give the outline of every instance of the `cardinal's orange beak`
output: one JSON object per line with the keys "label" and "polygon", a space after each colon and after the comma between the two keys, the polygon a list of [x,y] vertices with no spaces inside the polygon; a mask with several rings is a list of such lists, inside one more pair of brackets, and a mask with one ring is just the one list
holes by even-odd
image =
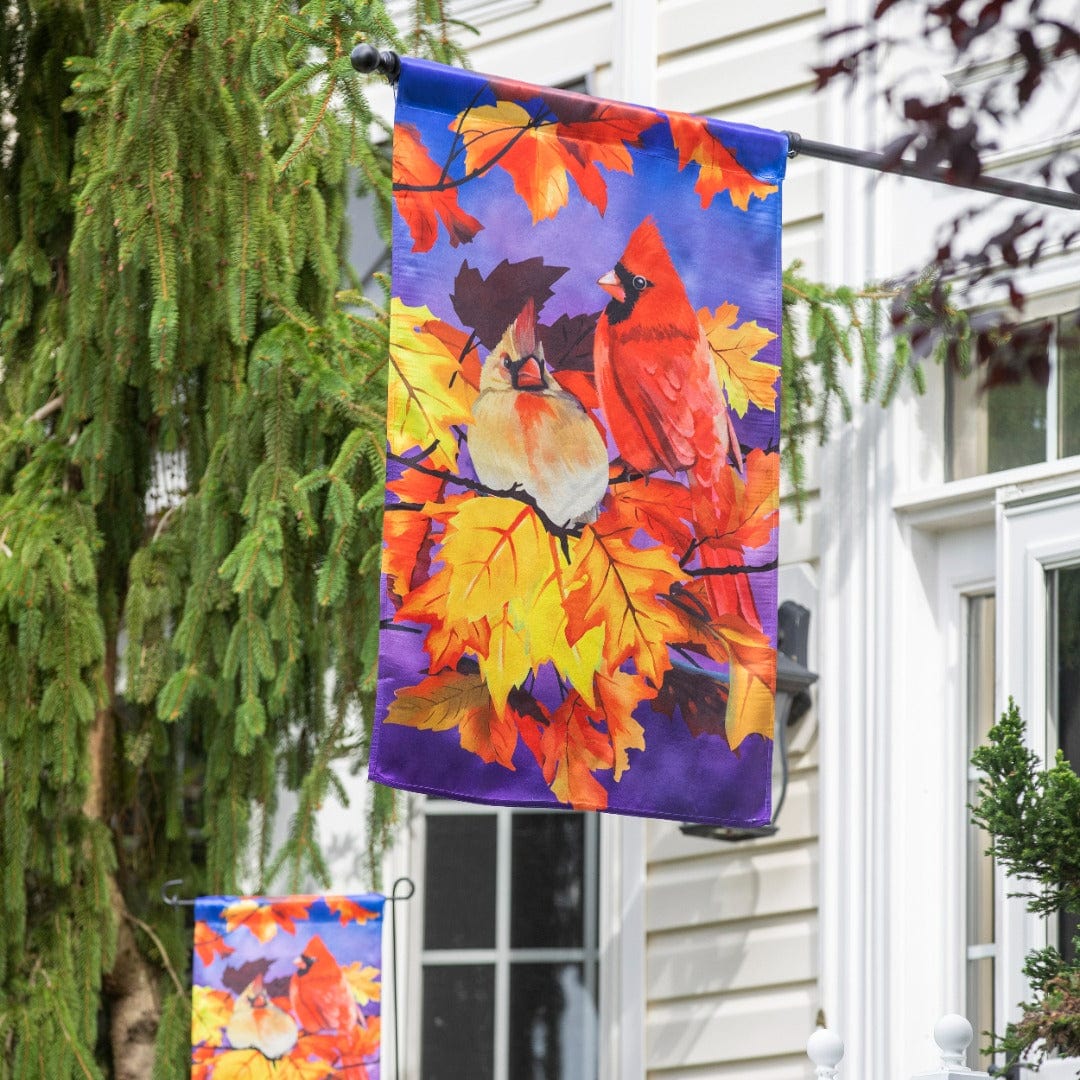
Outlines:
{"label": "cardinal's orange beak", "polygon": [[625,290],[614,270],[612,270],[597,280],[597,284],[606,291],[620,303],[625,301]]}
{"label": "cardinal's orange beak", "polygon": [[547,385],[544,370],[543,361],[534,356],[530,355],[518,361],[512,361],[510,367],[512,384],[515,390],[524,390],[529,391],[546,389]]}

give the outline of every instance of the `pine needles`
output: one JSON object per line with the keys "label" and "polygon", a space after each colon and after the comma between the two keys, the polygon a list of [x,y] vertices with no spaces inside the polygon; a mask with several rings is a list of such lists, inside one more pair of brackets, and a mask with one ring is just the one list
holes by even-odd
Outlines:
{"label": "pine needles", "polygon": [[[389,186],[379,124],[348,61],[358,40],[402,47],[381,3],[321,0],[303,4],[103,1],[83,4],[17,3],[0,20],[0,104],[17,122],[0,153],[0,600],[0,845],[0,1078],[109,1076],[111,1055],[99,1027],[133,991],[115,964],[119,939],[134,943],[154,985],[145,1005],[160,1012],[161,1076],[172,1070],[191,1017],[174,981],[188,963],[189,931],[157,897],[162,880],[181,875],[192,893],[248,888],[325,883],[315,819],[324,800],[341,796],[335,765],[362,744],[373,692],[387,328],[384,315],[345,291],[345,204],[356,176],[388,206]],[[424,4],[410,49],[454,60],[440,3]],[[284,789],[297,792],[289,839],[271,852],[269,824]]]}

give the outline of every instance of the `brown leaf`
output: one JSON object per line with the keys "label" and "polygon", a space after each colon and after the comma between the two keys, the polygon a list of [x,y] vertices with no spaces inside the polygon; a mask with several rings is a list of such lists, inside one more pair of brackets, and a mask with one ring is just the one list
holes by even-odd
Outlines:
{"label": "brown leaf", "polygon": [[[462,325],[475,331],[476,337],[486,349],[494,349],[504,333],[531,299],[538,312],[553,295],[552,285],[568,271],[567,267],[546,265],[540,256],[513,263],[504,258],[485,278],[478,269],[469,266],[468,260],[464,261],[455,279],[451,300]],[[549,362],[555,363],[553,357],[548,357]]]}

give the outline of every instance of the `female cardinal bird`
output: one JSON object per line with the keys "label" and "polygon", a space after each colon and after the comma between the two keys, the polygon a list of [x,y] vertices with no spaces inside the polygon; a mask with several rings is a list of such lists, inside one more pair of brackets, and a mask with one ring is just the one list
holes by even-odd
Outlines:
{"label": "female cardinal bird", "polygon": [[602,437],[578,399],[558,385],[546,370],[543,349],[536,336],[535,304],[531,299],[484,362],[467,442],[479,482],[497,491],[523,490],[555,527],[568,528],[594,521],[608,482],[608,454]]}
{"label": "female cardinal bird", "polygon": [[236,999],[232,1016],[225,1030],[231,1046],[235,1049],[256,1049],[269,1059],[283,1058],[298,1042],[298,1027],[293,1017],[273,1003],[263,988],[263,975],[257,975]]}
{"label": "female cardinal bird", "polygon": [[[708,541],[722,532],[726,503],[718,487],[730,456],[741,471],[742,455],[704,331],[652,217],[637,226],[615,268],[597,281],[612,297],[598,321],[594,345],[594,364],[599,398],[619,454],[633,469],[644,474],[659,470],[687,472],[700,560],[706,568],[732,565],[734,553]],[[716,575],[706,578],[716,615],[741,610],[752,622],[759,623],[750,587],[744,575]]]}
{"label": "female cardinal bird", "polygon": [[333,956],[319,937],[310,938],[303,952],[294,962],[299,970],[290,979],[290,1000],[294,1014],[303,1030],[310,1033],[331,1030],[346,1034],[350,1033],[358,1026],[357,1007],[343,972]]}

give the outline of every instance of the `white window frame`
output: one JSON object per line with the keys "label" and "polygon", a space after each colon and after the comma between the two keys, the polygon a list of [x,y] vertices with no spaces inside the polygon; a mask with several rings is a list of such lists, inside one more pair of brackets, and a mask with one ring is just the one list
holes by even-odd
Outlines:
{"label": "white window frame", "polygon": [[[644,953],[645,825],[643,820],[595,814],[599,851],[599,881],[594,893],[597,912],[595,949],[598,977],[597,1055],[599,1080],[640,1080],[644,1077],[645,983]],[[397,912],[398,986],[395,992],[389,925],[384,942],[383,1076],[395,1077],[393,1034],[395,1003],[401,1003],[402,1020],[397,1039],[401,1054],[400,1080],[421,1080],[422,987],[423,949],[423,859],[427,800],[419,795],[406,796],[403,819],[393,847],[382,866],[388,892],[396,877],[409,876],[417,891]],[[509,815],[508,809],[454,802],[439,803],[436,813],[471,813]],[[496,1010],[509,1010],[508,980],[498,981],[500,967],[507,971],[511,956],[508,949],[497,957]],[[490,962],[492,950],[456,951],[441,962]],[[507,1046],[499,1041],[500,1019],[496,1016],[496,1059],[499,1068],[505,1068]],[[499,852],[498,875],[509,865],[509,829],[501,828],[507,850]],[[497,905],[509,905],[508,879],[497,878]],[[529,960],[526,950],[513,950],[513,960]],[[542,960],[558,959],[558,954],[545,949]],[[571,960],[579,960],[581,950],[567,950]]]}
{"label": "white window frame", "polygon": [[[1080,477],[1070,477],[1034,488],[1010,487],[999,491],[996,519],[999,588],[997,665],[999,671],[997,710],[1003,712],[1012,696],[1026,722],[1029,745],[1045,765],[1052,760],[1058,742],[1049,687],[1050,656],[1048,574],[1055,570],[1080,564]],[[1001,953],[1005,961],[998,983],[996,1008],[1000,1016],[1016,1019],[1016,1003],[1032,997],[1016,958],[1049,944],[1055,921],[1030,916],[1022,900],[1005,895],[1017,885],[998,872]],[[1044,1080],[1074,1075],[1079,1062],[1073,1059],[1047,1064],[1037,1075]]]}
{"label": "white window frame", "polygon": [[[891,819],[889,874],[903,886],[904,903],[894,916],[893,956],[918,956],[918,961],[898,965],[883,996],[896,1018],[893,1035],[908,1060],[926,1060],[925,1038],[911,1029],[934,1023],[930,1012],[965,1011],[967,944],[965,875],[967,748],[967,600],[992,591],[996,598],[995,714],[1000,717],[1011,695],[1022,709],[1033,749],[1045,763],[1057,733],[1050,730],[1047,572],[1080,562],[1080,466],[1071,458],[950,483],[893,505],[912,561],[898,589],[915,598],[932,582],[926,604],[911,601],[892,634],[902,644],[903,665],[894,684],[894,719],[907,725],[903,742],[916,740],[918,751],[891,761],[892,800],[911,787],[917,793],[898,820]],[[1019,888],[999,867],[995,880],[995,1020],[999,1031],[1018,1015],[1017,1003],[1032,997],[1021,970],[1027,952],[1048,942],[1048,922],[1028,914],[1022,899],[1007,896]],[[1046,1063],[1038,1075],[1041,1080],[1062,1080],[1075,1075],[1077,1061]],[[919,866],[921,884],[916,904],[904,875]],[[904,676],[913,669],[921,673],[913,684]]]}

